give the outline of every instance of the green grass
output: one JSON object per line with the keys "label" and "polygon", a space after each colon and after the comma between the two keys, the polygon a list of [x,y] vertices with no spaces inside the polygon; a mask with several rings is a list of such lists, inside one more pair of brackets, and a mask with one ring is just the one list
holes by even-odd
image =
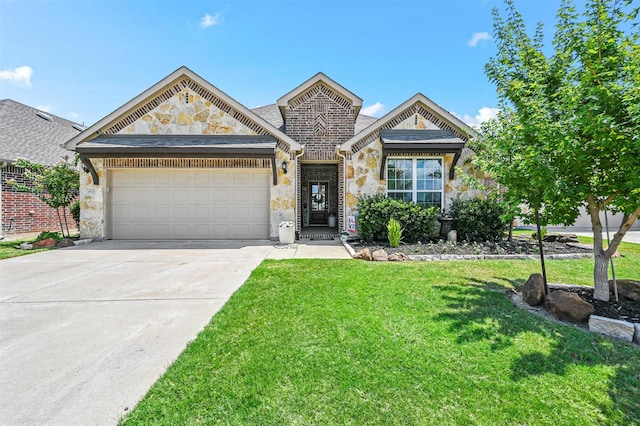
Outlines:
{"label": "green grass", "polygon": [[[547,321],[513,306],[503,291],[521,283],[539,267],[536,261],[488,261],[380,263],[344,260],[306,260],[264,261],[141,401],[121,423],[129,425],[147,424],[386,424],[573,425],[640,424],[640,348],[614,341],[575,328]],[[592,263],[591,259],[547,262],[551,281],[590,283]],[[640,270],[640,250],[630,247],[634,254],[618,260],[617,267],[627,273]]]}
{"label": "green grass", "polygon": [[20,240],[18,241],[0,241],[0,260],[15,257],[31,254],[38,252],[51,250],[51,248],[36,249],[30,250],[23,250],[15,248],[24,242],[31,242],[34,240]]}

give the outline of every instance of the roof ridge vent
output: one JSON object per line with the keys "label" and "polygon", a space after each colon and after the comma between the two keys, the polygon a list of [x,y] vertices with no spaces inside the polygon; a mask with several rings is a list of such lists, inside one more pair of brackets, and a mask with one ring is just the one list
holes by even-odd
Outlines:
{"label": "roof ridge vent", "polygon": [[86,130],[86,127],[82,125],[78,124],[72,124],[72,127],[77,130],[82,132],[82,131]]}
{"label": "roof ridge vent", "polygon": [[36,115],[41,118],[48,121],[52,122],[54,121],[52,117],[44,112],[40,111],[36,111]]}

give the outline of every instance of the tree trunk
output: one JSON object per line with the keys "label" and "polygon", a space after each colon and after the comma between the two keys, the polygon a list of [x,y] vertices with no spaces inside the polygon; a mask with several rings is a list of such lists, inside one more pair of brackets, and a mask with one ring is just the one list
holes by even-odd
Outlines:
{"label": "tree trunk", "polygon": [[67,216],[67,212],[65,207],[63,205],[62,210],[63,208],[63,214],[64,222],[66,229],[67,233],[67,237],[70,238],[70,233],[68,225]]}
{"label": "tree trunk", "polygon": [[594,257],[595,258],[594,277],[594,300],[609,301],[609,297],[608,266],[610,257],[605,255],[604,253],[598,254],[596,253]]}
{"label": "tree trunk", "polygon": [[544,259],[544,253],[542,240],[540,220],[539,214],[539,210],[536,206],[535,211],[535,216],[537,231],[538,244],[540,252],[540,257],[544,288],[545,294],[549,293],[547,280],[546,269]]}
{"label": "tree trunk", "polygon": [[56,211],[61,229],[62,237],[64,238],[65,235],[64,230],[63,223],[62,219],[60,215],[59,207],[55,209],[57,210]]}

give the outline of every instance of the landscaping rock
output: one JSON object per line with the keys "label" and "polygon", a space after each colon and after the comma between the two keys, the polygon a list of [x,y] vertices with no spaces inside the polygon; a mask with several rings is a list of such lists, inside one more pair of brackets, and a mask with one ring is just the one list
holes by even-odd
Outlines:
{"label": "landscaping rock", "polygon": [[[619,297],[632,301],[640,301],[640,281],[630,280],[617,280],[617,284],[618,292]],[[613,280],[609,280],[610,291],[613,296],[614,293],[613,284]]]}
{"label": "landscaping rock", "polygon": [[43,240],[32,243],[32,247],[35,248],[43,248],[56,246],[57,242],[57,240],[52,238],[48,238]]}
{"label": "landscaping rock", "polygon": [[372,260],[372,256],[370,250],[367,248],[363,248],[365,249],[358,250],[355,255],[354,258],[356,259],[360,259],[370,261]]}
{"label": "landscaping rock", "polygon": [[531,306],[537,306],[543,303],[545,298],[544,282],[543,275],[536,273],[531,275],[524,285],[522,289],[522,295],[525,302]]}
{"label": "landscaping rock", "polygon": [[583,250],[588,250],[593,251],[593,244],[572,243],[571,243],[567,243],[567,246]]}
{"label": "landscaping rock", "polygon": [[20,249],[23,250],[31,250],[33,247],[34,246],[30,243],[21,243],[19,246]]}
{"label": "landscaping rock", "polygon": [[70,247],[75,246],[74,242],[72,239],[68,238],[65,238],[58,242],[56,246],[59,248]]}
{"label": "landscaping rock", "polygon": [[377,249],[379,250],[375,250],[372,254],[372,257],[374,261],[380,261],[384,262],[388,261],[388,255],[386,251],[382,249]]}
{"label": "landscaping rock", "polygon": [[566,291],[559,290],[549,293],[546,297],[545,303],[548,307],[549,312],[561,321],[567,321],[575,323],[585,322],[594,311],[593,305],[582,300],[579,295]]}
{"label": "landscaping rock", "polygon": [[408,260],[408,256],[405,254],[401,252],[397,252],[399,253],[393,253],[388,256],[388,261],[404,261]]}
{"label": "landscaping rock", "polygon": [[614,338],[632,342],[635,331],[634,325],[631,323],[600,316],[592,315],[589,319],[589,330],[595,332]]}
{"label": "landscaping rock", "polygon": [[579,241],[577,235],[573,234],[563,234],[559,235],[556,241],[560,243],[579,243]]}
{"label": "landscaping rock", "polygon": [[454,243],[457,242],[457,232],[456,230],[452,230],[448,232],[447,237],[447,241],[454,242]]}

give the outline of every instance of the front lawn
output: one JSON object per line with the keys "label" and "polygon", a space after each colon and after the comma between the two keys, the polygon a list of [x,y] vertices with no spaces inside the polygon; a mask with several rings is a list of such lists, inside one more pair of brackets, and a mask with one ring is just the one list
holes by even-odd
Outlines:
{"label": "front lawn", "polygon": [[0,260],[15,257],[26,255],[38,252],[50,250],[52,248],[47,248],[27,250],[22,250],[17,248],[21,243],[26,242],[31,242],[34,240],[19,240],[15,241],[0,241]]}
{"label": "front lawn", "polygon": [[[394,424],[571,425],[640,424],[640,348],[607,339],[570,326],[553,323],[514,307],[503,291],[521,283],[539,267],[536,261],[494,261],[381,263],[343,260],[295,260],[265,261],[154,386],[122,424]],[[590,283],[593,264],[591,259],[575,261],[548,261],[550,281]],[[640,252],[617,262],[619,276],[640,271]]]}

